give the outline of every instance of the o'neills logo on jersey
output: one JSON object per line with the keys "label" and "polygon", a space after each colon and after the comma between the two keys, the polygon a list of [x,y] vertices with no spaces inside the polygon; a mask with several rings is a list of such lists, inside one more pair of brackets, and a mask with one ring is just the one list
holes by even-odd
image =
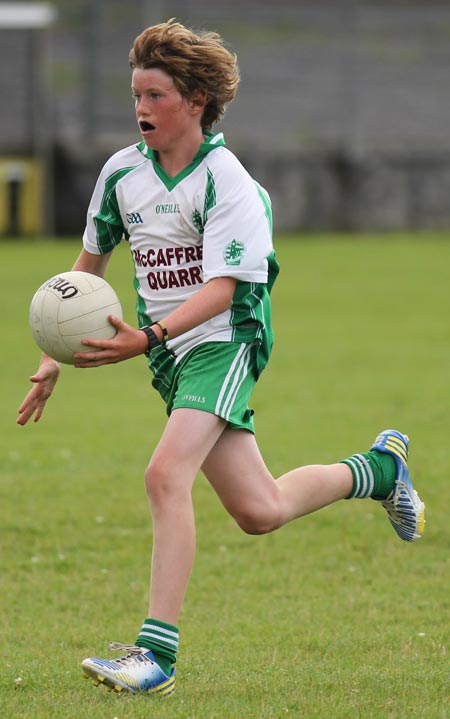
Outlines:
{"label": "o'neills logo on jersey", "polygon": [[179,204],[157,204],[155,208],[156,212],[156,214],[179,214],[180,212]]}
{"label": "o'neills logo on jersey", "polygon": [[[186,247],[170,247],[157,249],[151,248],[144,252],[133,250],[133,256],[136,268],[152,268],[147,275],[147,281],[151,290],[163,290],[203,284],[201,263],[202,257],[202,246],[188,246]],[[174,269],[163,269],[172,267]]]}

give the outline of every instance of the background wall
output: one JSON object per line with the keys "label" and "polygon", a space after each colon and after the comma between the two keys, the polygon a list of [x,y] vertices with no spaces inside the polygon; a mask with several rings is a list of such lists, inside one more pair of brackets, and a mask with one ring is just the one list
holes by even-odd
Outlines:
{"label": "background wall", "polygon": [[[47,86],[47,128],[51,141],[55,195],[52,209],[55,232],[70,233],[82,231],[86,208],[100,165],[112,151],[138,140],[129,85],[128,52],[135,36],[146,26],[175,16],[186,24],[219,31],[238,54],[242,76],[241,88],[222,124],[229,145],[256,178],[271,192],[277,230],[448,228],[450,224],[450,3],[442,1],[404,0],[350,2],[346,0],[224,0],[220,2],[196,0],[55,0],[58,20],[39,42],[46,43],[41,74]],[[0,30],[0,156],[33,154],[35,76],[30,70],[37,33]]]}

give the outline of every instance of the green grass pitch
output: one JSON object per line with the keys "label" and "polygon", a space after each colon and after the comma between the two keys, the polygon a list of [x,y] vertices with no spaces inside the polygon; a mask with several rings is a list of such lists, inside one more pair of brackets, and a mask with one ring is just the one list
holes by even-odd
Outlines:
{"label": "green grass pitch", "polygon": [[[34,291],[49,276],[70,268],[80,248],[79,241],[13,240],[0,242],[2,329],[1,375],[2,379],[0,517],[1,596],[0,667],[0,716],[6,719],[276,719],[291,717],[306,719],[444,719],[448,716],[449,555],[450,311],[450,243],[444,235],[425,234],[279,237],[275,247],[283,270],[272,294],[276,340],[272,359],[254,394],[257,435],[270,470],[277,475],[299,464],[336,461],[356,451],[365,451],[381,428],[398,427],[411,437],[410,468],[416,485],[427,506],[425,538],[412,546],[398,540],[380,507],[372,500],[341,502],[264,537],[246,537],[229,518],[202,476],[194,487],[199,550],[182,617],[177,691],[171,700],[110,694],[82,679],[79,663],[86,656],[106,653],[109,640],[133,642],[146,610],[151,528],[143,483],[144,468],[166,420],[162,402],[152,389],[145,361],[141,357],[119,365],[86,371],[67,367],[39,425],[16,426],[16,412],[40,358],[28,326],[28,307]],[[108,276],[122,300],[126,320],[135,323],[131,260],[125,245],[116,251]]]}

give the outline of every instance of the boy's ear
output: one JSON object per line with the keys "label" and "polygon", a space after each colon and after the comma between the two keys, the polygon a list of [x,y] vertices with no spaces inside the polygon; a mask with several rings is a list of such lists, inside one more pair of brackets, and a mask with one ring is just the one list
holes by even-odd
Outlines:
{"label": "boy's ear", "polygon": [[207,99],[205,91],[198,89],[194,91],[189,99],[189,104],[192,109],[198,111],[198,110],[203,111],[203,110],[207,103]]}

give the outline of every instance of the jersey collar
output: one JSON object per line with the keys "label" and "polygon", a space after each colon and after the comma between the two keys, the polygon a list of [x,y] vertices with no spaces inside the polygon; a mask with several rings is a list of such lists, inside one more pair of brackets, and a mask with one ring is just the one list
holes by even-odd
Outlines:
{"label": "jersey collar", "polygon": [[200,163],[205,156],[212,150],[219,146],[225,146],[226,144],[224,136],[222,132],[215,134],[209,130],[205,130],[204,135],[205,139],[201,144],[195,156],[190,164],[186,166],[183,170],[174,177],[170,177],[160,165],[157,158],[157,152],[147,146],[143,140],[136,147],[146,158],[152,161],[155,172],[169,190],[172,190],[178,183],[192,172]]}

